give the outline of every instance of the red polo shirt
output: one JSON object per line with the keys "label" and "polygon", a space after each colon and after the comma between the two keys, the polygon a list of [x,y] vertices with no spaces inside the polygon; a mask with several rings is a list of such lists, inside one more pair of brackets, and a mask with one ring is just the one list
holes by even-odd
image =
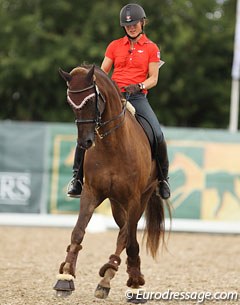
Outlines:
{"label": "red polo shirt", "polygon": [[112,78],[123,92],[122,87],[132,84],[135,84],[144,82],[148,76],[148,71],[149,63],[154,62],[160,62],[160,52],[158,46],[147,38],[145,34],[142,34],[141,38],[134,44],[134,49],[130,51],[130,42],[127,36],[113,41],[109,44],[104,55],[112,60],[113,60],[114,68]]}

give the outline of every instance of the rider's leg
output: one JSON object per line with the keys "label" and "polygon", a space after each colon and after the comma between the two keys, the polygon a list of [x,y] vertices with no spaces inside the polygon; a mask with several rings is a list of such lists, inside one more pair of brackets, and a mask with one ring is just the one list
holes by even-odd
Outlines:
{"label": "rider's leg", "polygon": [[157,144],[156,151],[156,159],[158,167],[158,172],[159,190],[160,194],[163,199],[168,199],[170,196],[170,187],[168,181],[168,172],[169,164],[167,152],[167,148],[163,133],[162,132],[161,127],[156,116],[151,107],[145,94],[139,94],[131,95],[127,97],[127,98],[136,109],[136,113],[144,117],[150,124],[154,132]]}
{"label": "rider's leg", "polygon": [[70,182],[68,186],[68,190],[67,195],[70,197],[79,198],[82,190],[83,180],[83,163],[85,150],[81,149],[78,145],[76,147],[74,159],[73,170],[73,177]]}
{"label": "rider's leg", "polygon": [[167,146],[163,135],[161,140],[157,139],[157,152],[156,159],[158,167],[158,174],[159,188],[159,192],[162,198],[167,200],[170,196],[170,186],[168,182],[168,177],[169,163],[167,151]]}

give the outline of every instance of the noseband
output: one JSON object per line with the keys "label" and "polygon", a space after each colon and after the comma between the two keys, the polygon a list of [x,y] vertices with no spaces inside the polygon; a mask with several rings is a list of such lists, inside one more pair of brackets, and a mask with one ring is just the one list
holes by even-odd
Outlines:
{"label": "noseband", "polygon": [[[81,119],[77,118],[76,117],[75,122],[77,125],[82,124],[95,124],[95,131],[101,140],[102,139],[113,132],[113,131],[117,129],[123,124],[125,116],[126,108],[126,103],[124,103],[122,110],[120,114],[108,120],[103,122],[101,116],[104,111],[106,103],[106,101],[104,97],[99,90],[98,86],[97,85],[94,80],[92,85],[83,89],[75,90],[73,90],[69,89],[69,84],[66,85],[68,85],[67,94],[67,100],[71,107],[75,110],[80,110],[87,101],[95,97],[96,109],[96,117],[93,119]],[[84,98],[80,105],[76,105],[72,100],[69,95],[69,93],[78,94],[86,91],[94,88],[94,92],[89,94],[89,95]],[[99,130],[103,127],[112,122],[116,120],[123,116],[123,120],[117,125],[107,131],[103,133],[102,134]],[[99,99],[100,97],[104,104],[104,108],[102,112],[100,112],[99,105]]]}

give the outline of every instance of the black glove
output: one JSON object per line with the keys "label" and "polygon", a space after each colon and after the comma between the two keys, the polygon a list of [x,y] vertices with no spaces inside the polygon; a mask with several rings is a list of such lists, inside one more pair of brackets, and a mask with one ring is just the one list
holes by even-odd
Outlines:
{"label": "black glove", "polygon": [[127,93],[131,94],[135,94],[141,91],[140,86],[137,84],[131,84],[129,85],[124,87],[124,89],[125,89]]}

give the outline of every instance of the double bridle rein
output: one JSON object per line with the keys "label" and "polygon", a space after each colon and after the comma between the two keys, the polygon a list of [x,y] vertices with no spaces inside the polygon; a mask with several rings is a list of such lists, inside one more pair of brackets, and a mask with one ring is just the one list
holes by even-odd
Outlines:
{"label": "double bridle rein", "polygon": [[[96,108],[96,117],[93,119],[82,119],[76,118],[75,121],[76,124],[95,124],[95,131],[101,140],[102,139],[117,129],[123,124],[125,116],[126,108],[126,102],[123,103],[122,111],[119,114],[112,118],[108,120],[103,122],[102,119],[102,115],[104,111],[106,103],[106,101],[104,97],[100,91],[97,85],[94,80],[92,85],[83,89],[75,90],[69,89],[69,84],[66,85],[68,85],[67,94],[67,101],[74,110],[80,110],[86,102],[94,98],[95,96]],[[89,95],[84,98],[80,105],[76,105],[74,101],[70,98],[69,93],[76,94],[84,92],[91,89],[94,89],[94,92],[89,94]],[[114,121],[122,117],[123,115],[123,118],[121,122],[107,131],[103,133],[100,132],[99,129]],[[103,111],[101,113],[99,107],[99,102],[100,98],[103,101],[104,107]]]}

